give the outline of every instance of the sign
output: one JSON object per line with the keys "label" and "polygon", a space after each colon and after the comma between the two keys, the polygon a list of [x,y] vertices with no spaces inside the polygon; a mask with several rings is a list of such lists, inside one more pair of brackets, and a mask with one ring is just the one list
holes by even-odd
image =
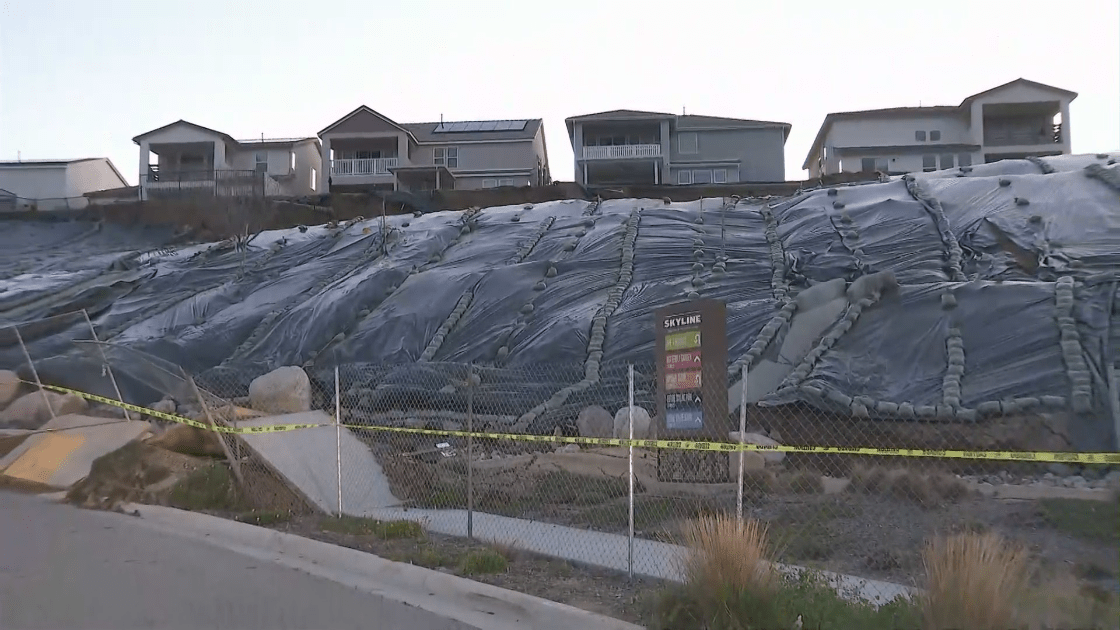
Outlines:
{"label": "sign", "polygon": [[[694,300],[659,309],[655,315],[657,339],[657,371],[659,404],[658,431],[668,439],[684,439],[727,440],[730,427],[728,419],[727,385],[726,309],[724,303],[714,300]],[[726,459],[726,453],[714,452],[703,456],[693,453],[678,454],[659,451],[658,476],[659,480],[708,483],[726,481],[728,466],[713,462],[696,460],[708,456]]]}

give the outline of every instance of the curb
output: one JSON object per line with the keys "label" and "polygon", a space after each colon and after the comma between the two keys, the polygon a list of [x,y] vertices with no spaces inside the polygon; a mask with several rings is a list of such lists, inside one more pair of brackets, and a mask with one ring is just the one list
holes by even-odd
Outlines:
{"label": "curb", "polygon": [[122,509],[140,514],[137,523],[157,530],[205,542],[255,559],[276,563],[365,592],[388,601],[418,608],[446,619],[482,630],[501,630],[530,628],[544,630],[569,630],[575,628],[593,628],[605,630],[644,630],[640,626],[544,599],[408,564],[393,562],[371,554],[302,537],[208,515],[159,506],[125,504]]}

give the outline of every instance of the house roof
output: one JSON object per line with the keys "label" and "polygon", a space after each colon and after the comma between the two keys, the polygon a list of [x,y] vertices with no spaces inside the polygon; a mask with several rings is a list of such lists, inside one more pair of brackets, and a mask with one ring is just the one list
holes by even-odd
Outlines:
{"label": "house roof", "polygon": [[143,133],[133,138],[134,143],[139,144],[142,139],[151,135],[165,130],[178,125],[184,125],[219,136],[225,140],[236,144],[237,142],[231,135],[181,119],[179,120],[155,129]]}
{"label": "house roof", "polygon": [[363,104],[332,123],[322,130],[317,135],[320,137],[327,133],[345,121],[360,113],[364,112],[372,115],[378,118],[404,132],[412,135],[410,131],[395,121]]}
{"label": "house roof", "polygon": [[1017,84],[1021,84],[1058,93],[1068,97],[1072,100],[1077,97],[1077,93],[1067,90],[1025,79],[1020,78],[966,97],[958,106],[899,107],[841,112],[836,112],[827,114],[813,142],[802,166],[803,169],[808,169],[813,156],[818,152],[833,123],[839,120],[847,120],[886,117],[903,117],[910,116],[964,114],[974,100]]}
{"label": "house roof", "polygon": [[621,109],[576,116],[567,118],[565,122],[571,140],[574,133],[574,123],[578,122],[601,121],[613,121],[663,119],[675,121],[678,129],[720,128],[765,127],[783,127],[784,139],[788,139],[792,125],[788,123],[724,117],[699,115],[678,115],[660,112]]}
{"label": "house roof", "polygon": [[91,157],[89,158],[59,159],[31,159],[33,160],[0,161],[0,169],[14,169],[27,166],[42,167],[62,167],[78,163],[93,161],[104,161],[120,181],[123,186],[128,186],[127,182],[109,158],[105,157]]}
{"label": "house roof", "polygon": [[[518,120],[505,120],[405,123],[400,125],[413,134],[419,143],[437,143],[461,141],[475,141],[532,140],[543,124],[543,119],[520,119]],[[462,131],[450,131],[465,126],[500,126],[500,123],[525,123],[518,128]]]}

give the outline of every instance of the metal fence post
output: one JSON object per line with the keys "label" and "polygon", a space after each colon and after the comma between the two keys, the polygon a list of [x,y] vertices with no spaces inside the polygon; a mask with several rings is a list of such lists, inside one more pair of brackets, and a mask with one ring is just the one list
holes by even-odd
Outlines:
{"label": "metal fence post", "polygon": [[628,571],[629,578],[633,579],[635,525],[634,512],[634,449],[633,445],[634,433],[634,368],[632,362],[628,367],[628,395],[629,437],[630,443],[628,449]]}
{"label": "metal fence post", "polygon": [[[119,401],[123,404],[125,403],[111,366],[108,361],[102,345],[101,345],[94,326],[90,318],[86,309],[82,309],[82,313],[91,331],[92,338],[97,346],[102,359],[105,372],[109,378]],[[126,420],[131,421],[132,419],[129,410],[122,407]]]}
{"label": "metal fence post", "polygon": [[473,539],[473,456],[473,394],[475,383],[473,364],[468,367],[468,375],[467,382],[468,388],[467,395],[467,429],[468,433],[467,442],[467,537]]}
{"label": "metal fence post", "polygon": [[743,521],[743,507],[745,451],[742,446],[745,442],[746,414],[746,393],[747,371],[744,366],[741,376],[741,388],[739,433],[738,474],[736,508],[737,522],[742,529]]}
{"label": "metal fence post", "polygon": [[40,379],[27,348],[18,329],[18,326],[13,325],[12,328],[15,333],[23,354],[28,363],[30,369],[50,414],[53,419],[58,418],[54,410],[47,392],[43,387]]}
{"label": "metal fence post", "polygon": [[341,449],[341,410],[340,387],[340,371],[337,362],[334,369],[335,375],[335,413],[336,435],[336,452],[338,495],[338,515],[340,519],[343,515],[342,467]]}

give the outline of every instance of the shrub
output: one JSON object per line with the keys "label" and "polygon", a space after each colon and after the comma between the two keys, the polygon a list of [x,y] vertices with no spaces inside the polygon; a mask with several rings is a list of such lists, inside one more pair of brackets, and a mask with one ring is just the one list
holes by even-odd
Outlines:
{"label": "shrub", "polygon": [[928,542],[922,555],[927,583],[923,604],[926,626],[933,628],[957,628],[963,630],[1001,630],[1016,626],[1018,607],[1026,593],[1030,575],[1027,551],[1021,547],[1007,542],[997,534],[966,534],[935,538]]}

